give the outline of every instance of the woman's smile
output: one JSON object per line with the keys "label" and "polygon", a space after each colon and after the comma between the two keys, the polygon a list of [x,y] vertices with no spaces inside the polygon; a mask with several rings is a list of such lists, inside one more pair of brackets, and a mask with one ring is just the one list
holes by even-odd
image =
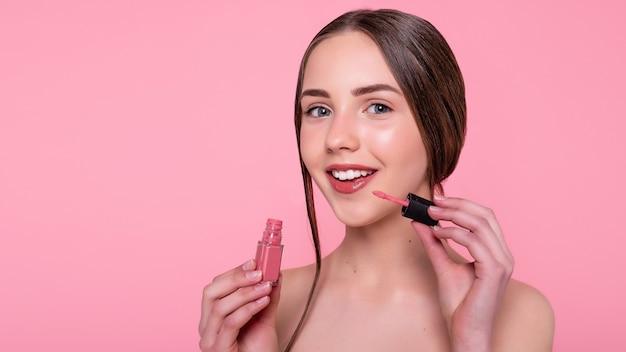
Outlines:
{"label": "woman's smile", "polygon": [[348,194],[353,193],[360,190],[373,178],[375,173],[377,170],[366,166],[351,164],[335,164],[328,167],[326,174],[332,187],[338,192]]}

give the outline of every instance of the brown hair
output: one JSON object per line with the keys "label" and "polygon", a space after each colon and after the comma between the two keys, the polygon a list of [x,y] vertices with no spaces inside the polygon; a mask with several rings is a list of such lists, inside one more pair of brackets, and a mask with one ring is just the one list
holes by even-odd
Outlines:
{"label": "brown hair", "polygon": [[[328,24],[314,37],[306,51],[301,62],[296,90],[294,120],[299,151],[302,109],[300,104],[304,72],[310,55],[320,42],[336,34],[349,31],[359,31],[369,36],[380,49],[387,64],[411,108],[424,143],[428,159],[427,176],[432,191],[443,192],[441,184],[453,171],[457,164],[464,141],[466,130],[466,111],[464,82],[455,57],[445,39],[434,26],[422,18],[395,10],[381,9],[383,10],[360,10],[345,13]],[[311,177],[300,155],[300,161],[307,205],[307,210],[316,256],[316,272],[305,308],[299,323],[286,349],[291,348],[305,320],[319,276],[321,264],[321,255],[313,195]]]}

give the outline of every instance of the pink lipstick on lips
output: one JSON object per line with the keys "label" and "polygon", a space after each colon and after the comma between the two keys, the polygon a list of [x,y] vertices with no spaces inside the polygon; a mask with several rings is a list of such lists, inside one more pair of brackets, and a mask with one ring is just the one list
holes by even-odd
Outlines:
{"label": "pink lipstick on lips", "polygon": [[372,193],[376,196],[383,199],[389,200],[402,206],[402,214],[403,216],[427,225],[432,226],[437,225],[437,221],[431,218],[428,214],[428,208],[435,203],[411,193],[408,194],[406,200],[399,199],[380,191],[373,191]]}
{"label": "pink lipstick on lips", "polygon": [[335,164],[326,168],[326,173],[332,187],[337,191],[341,193],[348,194],[354,193],[364,187],[373,177],[377,170],[366,166],[354,164]]}

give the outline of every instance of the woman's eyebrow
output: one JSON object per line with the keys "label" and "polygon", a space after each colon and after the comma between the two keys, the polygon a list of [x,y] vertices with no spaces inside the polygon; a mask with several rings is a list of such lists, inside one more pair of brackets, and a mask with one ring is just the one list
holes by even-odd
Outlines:
{"label": "woman's eyebrow", "polygon": [[368,86],[356,88],[351,91],[352,95],[356,97],[362,95],[371,93],[379,91],[390,91],[402,95],[402,93],[398,89],[387,84],[374,84]]}
{"label": "woman's eyebrow", "polygon": [[[352,95],[356,97],[362,95],[371,93],[379,91],[390,91],[402,95],[400,90],[387,84],[380,83],[382,84],[375,84],[356,88],[351,91]],[[306,96],[321,97],[326,98],[330,98],[330,94],[326,91],[322,89],[307,89],[302,92],[301,97]]]}
{"label": "woman's eyebrow", "polygon": [[307,89],[302,92],[301,97],[306,96],[312,96],[317,97],[330,98],[330,96],[328,92],[324,90],[320,89]]}

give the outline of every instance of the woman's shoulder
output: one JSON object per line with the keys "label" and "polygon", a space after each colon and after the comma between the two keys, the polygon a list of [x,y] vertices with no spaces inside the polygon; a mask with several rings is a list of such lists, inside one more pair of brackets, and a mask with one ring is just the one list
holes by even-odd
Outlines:
{"label": "woman's shoulder", "polygon": [[548,299],[537,289],[523,282],[511,279],[505,292],[494,327],[494,350],[508,350],[512,346],[519,349],[537,351],[551,351],[554,332],[554,313]]}
{"label": "woman's shoulder", "polygon": [[305,283],[312,284],[312,281],[315,275],[315,264],[311,264],[305,266],[287,269],[281,271],[282,276],[284,281],[283,282],[285,288],[293,286],[298,287]]}

